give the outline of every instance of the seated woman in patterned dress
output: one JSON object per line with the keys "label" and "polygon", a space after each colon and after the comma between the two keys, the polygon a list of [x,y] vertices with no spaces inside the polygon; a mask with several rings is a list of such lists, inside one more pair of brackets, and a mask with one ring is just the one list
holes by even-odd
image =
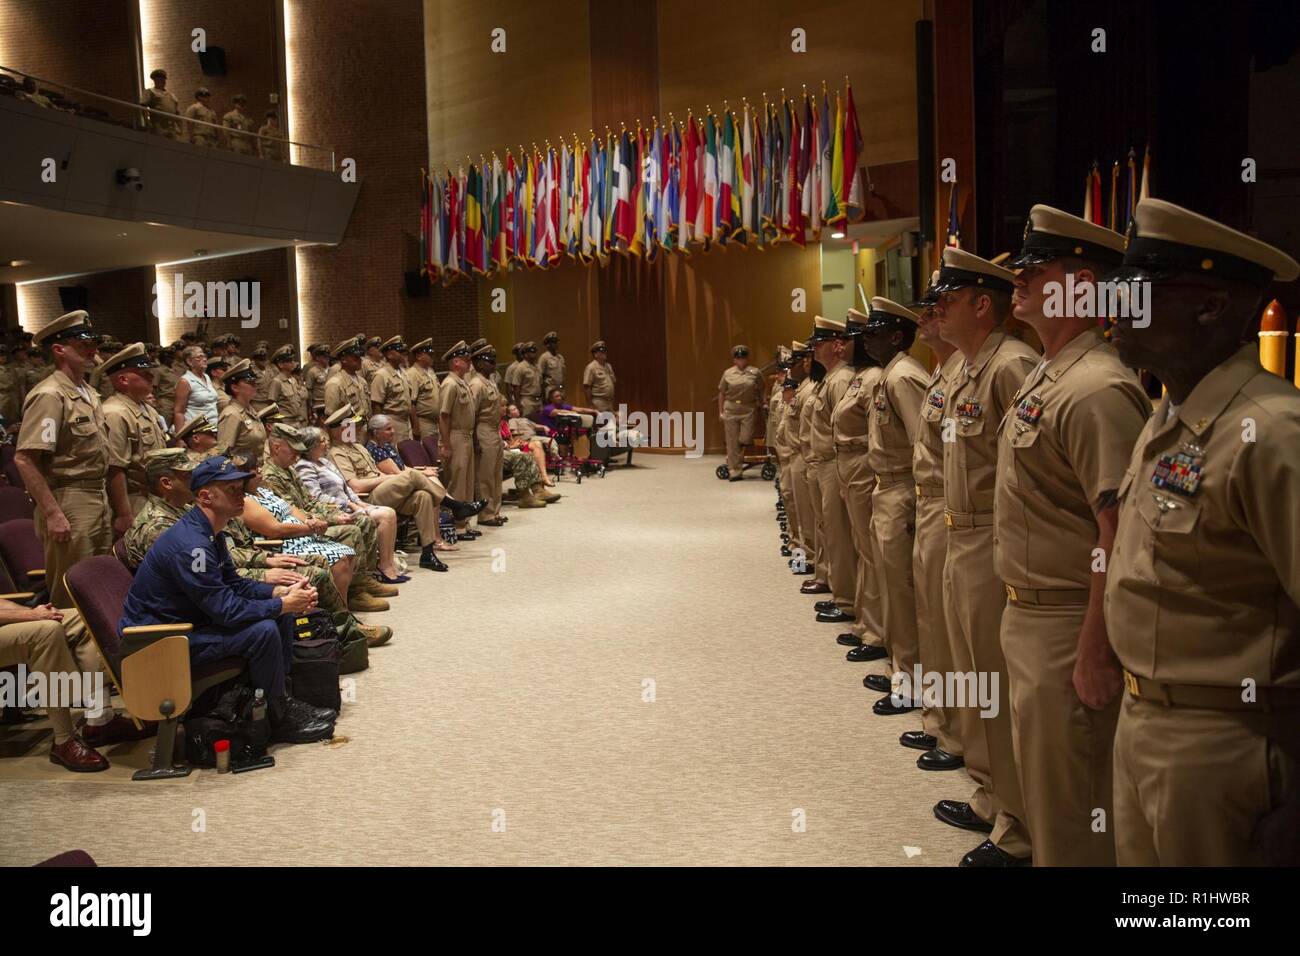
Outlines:
{"label": "seated woman in patterned dress", "polygon": [[312,494],[337,506],[348,513],[369,515],[375,522],[378,532],[378,568],[383,584],[397,584],[410,580],[410,576],[401,574],[395,562],[395,547],[397,528],[397,516],[393,508],[368,504],[349,486],[346,479],[328,456],[329,435],[324,429],[310,426],[301,430],[301,438],[306,451],[301,453],[294,467],[303,484]]}
{"label": "seated woman in patterned dress", "polygon": [[355,552],[349,547],[320,535],[328,526],[324,520],[304,513],[260,484],[260,473],[257,458],[245,457],[241,467],[253,475],[248,479],[242,520],[257,536],[281,541],[283,554],[302,556],[319,554],[328,561],[331,575],[339,594],[347,596],[355,569]]}

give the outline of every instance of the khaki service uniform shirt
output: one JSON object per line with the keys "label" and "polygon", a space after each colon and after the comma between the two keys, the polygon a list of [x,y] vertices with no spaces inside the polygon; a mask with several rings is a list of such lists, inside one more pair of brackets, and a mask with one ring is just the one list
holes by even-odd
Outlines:
{"label": "khaki service uniform shirt", "polygon": [[1040,358],[1028,345],[995,328],[982,344],[973,361],[964,362],[954,374],[946,400],[945,423],[950,422],[955,441],[943,442],[946,520],[954,527],[953,519],[969,519],[961,527],[969,526],[971,516],[980,516],[972,523],[983,526],[991,525],[997,464],[998,426],[1021,384]]}
{"label": "khaki service uniform shirt", "polygon": [[606,411],[612,411],[616,382],[614,370],[611,364],[607,362],[603,366],[593,359],[584,370],[583,385],[591,387],[593,405],[597,410]]}
{"label": "khaki service uniform shirt", "polygon": [[763,381],[761,371],[751,366],[741,370],[733,365],[724,371],[719,382],[718,390],[724,397],[724,417],[729,418],[742,419],[757,411],[762,402]]}
{"label": "khaki service uniform shirt", "polygon": [[809,434],[810,450],[808,461],[829,461],[836,457],[835,433],[832,417],[840,401],[859,372],[847,363],[842,362],[826,374],[812,402]]}
{"label": "khaki service uniform shirt", "polygon": [[565,387],[566,371],[566,362],[564,356],[546,351],[539,356],[538,365],[542,379],[542,396],[544,401],[550,389],[557,387],[561,388]]}
{"label": "khaki service uniform shirt", "polygon": [[471,392],[469,383],[454,373],[449,373],[441,382],[440,403],[440,414],[445,413],[449,416],[450,432],[473,433],[476,417],[476,407]]}
{"label": "khaki service uniform shirt", "polygon": [[252,120],[248,115],[239,111],[232,109],[222,116],[222,125],[229,132],[225,132],[226,148],[243,155],[253,155],[255,151],[253,137],[249,135],[252,131]]}
{"label": "khaki service uniform shirt", "polygon": [[366,419],[371,416],[371,405],[365,381],[360,375],[341,371],[326,381],[324,392],[325,415],[329,415],[345,405],[349,404]]}
{"label": "khaki service uniform shirt", "polygon": [[84,487],[102,486],[106,478],[108,463],[108,429],[99,395],[89,386],[76,384],[63,373],[57,370],[30,389],[24,404],[22,424],[16,449],[50,454],[44,477],[52,489],[73,485]]}
{"label": "khaki service uniform shirt", "polygon": [[[218,146],[218,132],[212,127],[190,122],[187,126],[190,140],[196,145],[214,147]],[[188,119],[213,124],[218,124],[218,116],[213,110],[196,101],[187,108],[184,115]]]}
{"label": "khaki service uniform shirt", "polygon": [[832,424],[836,451],[847,453],[866,453],[868,449],[870,396],[881,375],[881,370],[877,365],[854,371],[853,377],[832,412]]}
{"label": "khaki service uniform shirt", "polygon": [[313,361],[304,371],[302,377],[307,390],[307,395],[309,406],[308,411],[318,405],[323,405],[325,401],[325,385],[331,369],[327,366],[323,367]]}
{"label": "khaki service uniform shirt", "polygon": [[426,369],[418,365],[411,365],[405,373],[415,413],[421,424],[421,437],[438,436],[438,420],[440,408],[440,386],[436,374],[432,368]]}
{"label": "khaki service uniform shirt", "polygon": [[228,457],[233,454],[254,455],[260,460],[265,457],[266,429],[252,408],[245,408],[232,400],[220,413],[218,423],[218,442],[214,449],[219,453]]}
{"label": "khaki service uniform shirt", "polygon": [[150,495],[144,467],[144,457],[147,452],[166,447],[168,440],[159,423],[156,411],[148,403],[137,403],[127,395],[118,392],[102,404],[108,435],[108,465],[125,470],[127,494],[135,504]]}
{"label": "khaki service uniform shirt", "polygon": [[946,395],[950,388],[951,379],[962,366],[964,360],[960,351],[954,351],[946,361],[937,366],[930,374],[919,414],[919,421],[912,457],[912,471],[917,495],[943,496],[943,472],[944,444],[942,437],[946,403]]}
{"label": "khaki service uniform shirt", "polygon": [[[175,97],[170,91],[148,88],[140,104],[156,112],[149,114],[148,123],[151,131],[175,140],[182,139],[178,117],[180,110]],[[160,114],[172,114],[167,116]]]}
{"label": "khaki service uniform shirt", "polygon": [[1119,488],[1119,524],[1107,576],[1105,615],[1112,645],[1126,671],[1162,683],[1227,686],[1239,691],[1248,677],[1259,687],[1300,688],[1300,397],[1292,384],[1261,369],[1257,344],[1249,343],[1200,382],[1171,418],[1168,399],[1163,400],[1139,436]]}
{"label": "khaki service uniform shirt", "polygon": [[270,381],[267,394],[269,402],[275,403],[290,423],[301,427],[309,422],[308,389],[297,374],[287,374],[278,372]]}
{"label": "khaki service uniform shirt", "polygon": [[1000,579],[1012,587],[1040,590],[1089,590],[1098,531],[1094,510],[1104,492],[1116,492],[1128,467],[1133,447],[1149,415],[1150,404],[1134,373],[1124,365],[1098,329],[1089,329],[1065,346],[1047,365],[1038,364],[1016,393],[1000,425],[995,498],[995,567]]}
{"label": "khaki service uniform shirt", "polygon": [[383,367],[378,369],[370,381],[369,394],[373,413],[381,413],[405,422],[409,423],[412,403],[409,385],[403,371],[386,362]]}
{"label": "khaki service uniform shirt", "polygon": [[922,404],[928,387],[928,376],[920,362],[906,352],[900,352],[885,366],[872,390],[870,398],[868,457],[869,467],[883,485],[900,480],[912,481],[913,449],[918,437]]}

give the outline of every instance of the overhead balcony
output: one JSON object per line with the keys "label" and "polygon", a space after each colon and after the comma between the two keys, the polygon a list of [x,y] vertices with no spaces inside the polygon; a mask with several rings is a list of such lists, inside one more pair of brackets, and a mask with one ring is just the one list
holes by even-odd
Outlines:
{"label": "overhead balcony", "polygon": [[[194,120],[155,114],[143,107],[38,80],[24,93],[21,73],[0,74],[0,138],[7,146],[0,154],[0,282],[22,282],[157,263],[310,244],[337,244],[343,238],[361,183],[344,183],[329,148],[242,134],[253,155],[172,138],[148,130],[160,120],[171,123],[187,138],[198,132],[224,145],[232,131]],[[255,155],[274,146],[292,162]]]}

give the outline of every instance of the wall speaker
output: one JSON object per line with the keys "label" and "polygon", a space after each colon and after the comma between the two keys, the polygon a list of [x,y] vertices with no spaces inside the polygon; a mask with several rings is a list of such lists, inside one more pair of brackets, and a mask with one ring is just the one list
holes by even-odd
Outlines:
{"label": "wall speaker", "polygon": [[412,298],[427,297],[430,293],[429,280],[418,271],[404,271],[405,289],[407,296]]}
{"label": "wall speaker", "polygon": [[206,76],[224,76],[226,72],[226,67],[224,47],[209,46],[206,50],[198,51],[198,56],[202,72]]}
{"label": "wall speaker", "polygon": [[88,310],[88,289],[84,286],[62,286],[58,288],[61,305],[65,313],[77,310]]}

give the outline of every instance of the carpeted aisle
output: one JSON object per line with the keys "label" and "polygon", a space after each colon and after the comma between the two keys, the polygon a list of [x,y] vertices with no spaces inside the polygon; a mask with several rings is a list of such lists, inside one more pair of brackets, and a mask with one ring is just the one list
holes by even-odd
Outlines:
{"label": "carpeted aisle", "polygon": [[[511,521],[448,557],[447,575],[419,571],[380,620],[398,631],[392,645],[372,651],[370,670],[355,676],[355,703],[345,704],[334,744],[275,748],[277,768],[238,776],[201,771],[179,782],[131,783],[128,772],[147,760],[148,744],[108,750],[116,766],[106,774],[75,776],[47,763],[45,739],[28,756],[0,758],[0,864],[27,865],[69,848],[85,848],[102,865],[303,864],[759,864],[952,865],[983,838],[935,821],[930,808],[938,798],[966,799],[972,787],[964,772],[933,774],[915,769],[916,752],[897,745],[898,733],[920,726],[912,717],[875,718],[860,679],[869,665],[848,664],[834,638],[838,627],[814,623],[812,605],[779,557],[772,484],[756,477],[730,484],[713,477],[719,459],[640,455],[633,469],[612,469],[608,478],[561,482],[564,501],[541,511],[505,510]],[[0,730],[6,755],[15,747],[14,731]]]}

